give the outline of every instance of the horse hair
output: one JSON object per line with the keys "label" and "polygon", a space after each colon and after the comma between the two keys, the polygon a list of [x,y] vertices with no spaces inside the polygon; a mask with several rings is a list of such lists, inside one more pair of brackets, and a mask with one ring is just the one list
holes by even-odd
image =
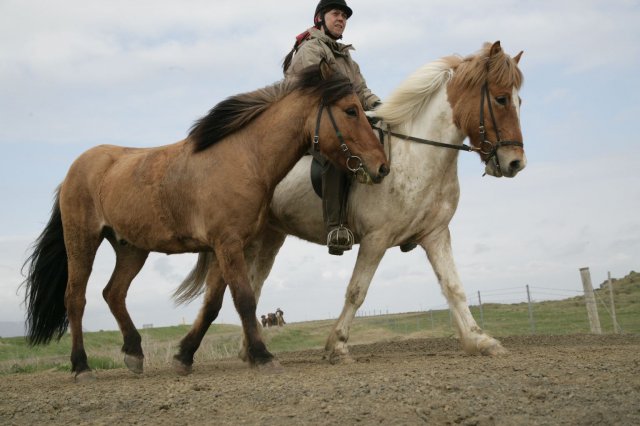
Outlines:
{"label": "horse hair", "polygon": [[524,78],[515,61],[507,54],[502,50],[489,58],[490,51],[492,43],[485,43],[480,51],[474,55],[470,55],[462,60],[456,71],[460,76],[460,80],[466,83],[466,88],[478,88],[488,80],[489,80],[500,86],[514,86],[517,90],[522,86]]}
{"label": "horse hair", "polygon": [[324,104],[330,104],[352,93],[354,89],[349,79],[337,71],[328,76],[323,76],[319,66],[313,65],[305,69],[294,79],[281,81],[267,87],[250,92],[229,97],[216,105],[204,116],[195,122],[189,130],[189,139],[194,145],[194,152],[200,152],[245,126],[257,117],[274,103],[291,93],[298,90],[308,95],[321,97]]}
{"label": "horse hair", "polygon": [[490,58],[489,54],[491,47],[491,43],[485,43],[482,49],[477,53],[464,58],[454,55],[445,57],[427,64],[418,69],[393,91],[389,97],[375,111],[375,115],[381,118],[390,125],[397,125],[415,117],[430,100],[431,95],[452,79],[455,73],[457,79],[467,90],[476,90],[488,80],[502,86],[514,86],[519,89],[523,82],[523,75],[512,58],[502,51]]}
{"label": "horse hair", "polygon": [[33,252],[26,261],[22,269],[27,268],[27,275],[22,285],[26,285],[25,303],[28,308],[27,313],[27,339],[31,345],[48,344],[54,337],[59,340],[67,330],[69,324],[64,301],[68,275],[67,254],[64,242],[62,221],[59,203],[59,188],[57,189],[50,219],[44,230],[33,245]]}

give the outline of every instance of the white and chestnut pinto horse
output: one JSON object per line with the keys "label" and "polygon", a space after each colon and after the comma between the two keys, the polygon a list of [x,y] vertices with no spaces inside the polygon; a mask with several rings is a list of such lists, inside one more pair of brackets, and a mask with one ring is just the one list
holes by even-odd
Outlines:
{"label": "white and chestnut pinto horse", "polygon": [[[425,65],[407,78],[375,112],[388,129],[385,143],[394,170],[380,186],[352,185],[348,204],[348,221],[360,245],[356,265],[349,283],[342,312],[325,345],[332,362],[349,360],[348,345],[349,331],[356,312],[363,302],[374,274],[387,249],[396,246],[407,248],[416,243],[424,249],[447,300],[464,350],[471,354],[496,355],[505,351],[499,341],[484,333],[471,315],[463,287],[457,272],[451,249],[449,225],[459,201],[457,162],[459,150],[476,151],[486,166],[485,173],[497,177],[515,177],[526,165],[519,119],[521,101],[518,92],[524,79],[518,65],[522,52],[512,58],[502,50],[499,42],[485,44],[478,53],[467,57],[449,56]],[[302,158],[276,189],[271,205],[271,212],[268,225],[245,253],[253,279],[252,285],[257,299],[274,262],[275,257],[288,234],[319,244],[325,244],[326,238],[320,198],[316,196],[309,179],[311,157]],[[202,253],[196,266],[174,295],[178,302],[190,301],[202,292],[206,276],[207,301],[213,293],[222,297],[220,271],[207,253]],[[462,144],[467,137],[471,146]]]}

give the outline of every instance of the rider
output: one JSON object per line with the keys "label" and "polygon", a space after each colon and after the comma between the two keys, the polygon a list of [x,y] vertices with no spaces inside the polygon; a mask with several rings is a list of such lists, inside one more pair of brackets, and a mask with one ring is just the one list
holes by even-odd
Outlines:
{"label": "rider", "polygon": [[[346,27],[347,21],[352,14],[352,9],[348,7],[345,0],[320,0],[314,14],[314,26],[297,36],[295,44],[283,61],[283,69],[286,78],[294,76],[306,67],[319,63],[323,58],[350,79],[365,110],[372,110],[380,104],[380,98],[371,92],[360,72],[359,66],[351,57],[350,52],[354,47],[339,42]],[[322,183],[323,215],[327,231],[327,244],[330,254],[342,255],[344,250],[349,250],[354,240],[353,235],[346,225],[346,202],[351,178],[336,168],[325,157],[314,156],[322,165]]]}

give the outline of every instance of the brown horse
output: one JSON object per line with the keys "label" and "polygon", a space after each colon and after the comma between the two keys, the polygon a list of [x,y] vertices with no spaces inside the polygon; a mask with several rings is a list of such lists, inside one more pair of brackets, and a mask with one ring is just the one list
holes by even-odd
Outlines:
{"label": "brown horse", "polygon": [[83,344],[82,325],[86,287],[96,252],[103,239],[107,239],[116,252],[116,268],[102,293],[123,334],[125,363],[132,372],[142,373],[144,357],[140,337],[126,308],[125,298],[131,282],[141,269],[151,250],[168,254],[213,251],[220,267],[222,284],[206,298],[207,302],[196,323],[203,325],[183,339],[175,359],[180,372],[190,372],[194,354],[209,325],[217,316],[225,287],[229,286],[242,323],[252,365],[278,366],[261,339],[256,318],[256,302],[249,280],[243,250],[264,225],[269,203],[276,185],[312,145],[341,168],[354,171],[363,169],[378,183],[390,171],[383,149],[373,132],[349,80],[324,64],[307,69],[296,81],[282,82],[256,91],[231,97],[220,103],[196,123],[185,140],[162,147],[140,149],[103,145],[88,150],[74,162],[59,189],[49,223],[34,245],[34,250],[27,262],[26,292],[28,339],[31,344],[42,344],[61,337],[69,325],[72,337],[71,364],[77,380],[93,379]]}

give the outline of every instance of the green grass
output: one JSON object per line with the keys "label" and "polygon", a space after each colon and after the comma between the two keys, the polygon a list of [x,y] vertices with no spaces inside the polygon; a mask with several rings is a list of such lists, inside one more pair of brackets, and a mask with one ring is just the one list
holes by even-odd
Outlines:
{"label": "green grass", "polygon": [[[349,343],[355,344],[407,338],[444,337],[455,335],[448,310],[431,311],[364,317],[357,317],[352,326]],[[68,334],[60,340],[45,346],[30,347],[22,337],[0,338],[0,374],[25,373],[47,370],[69,371],[70,338]],[[535,334],[569,334],[590,332],[584,298],[580,296],[556,301],[542,301],[532,305],[535,329]],[[265,329],[263,334],[270,350],[276,354],[282,352],[323,348],[327,337],[334,324],[334,320],[288,323],[285,327]],[[487,332],[495,336],[523,335],[532,333],[527,303],[505,304],[483,304],[482,321],[478,305],[470,308],[475,319]],[[640,274],[633,272],[626,277],[613,282],[617,319],[624,333],[640,334]],[[180,340],[191,327],[184,325],[164,328],[140,329],[146,366],[168,366]],[[85,344],[91,368],[99,369],[124,368],[121,351],[122,339],[120,331],[85,332]],[[236,357],[241,345],[241,326],[214,323],[205,337],[196,355],[196,362],[232,357]],[[609,291],[606,286],[595,291],[601,325],[603,333],[613,333],[613,325],[609,311]]]}

